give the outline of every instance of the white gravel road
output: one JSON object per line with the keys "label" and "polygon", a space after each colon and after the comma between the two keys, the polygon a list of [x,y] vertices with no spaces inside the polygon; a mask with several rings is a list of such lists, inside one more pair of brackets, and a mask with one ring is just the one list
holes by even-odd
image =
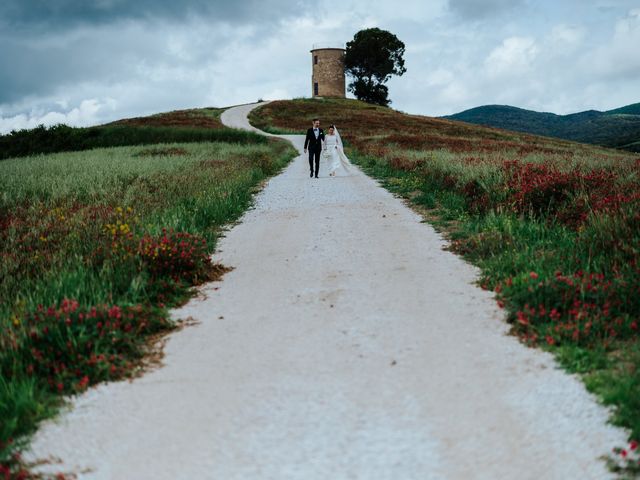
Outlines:
{"label": "white gravel road", "polygon": [[[608,414],[575,378],[557,369],[550,355],[525,347],[510,335],[491,295],[474,285],[477,270],[443,249],[444,241],[409,208],[358,170],[351,177],[329,178],[323,170],[319,179],[309,179],[307,158],[300,156],[259,194],[255,205],[221,242],[216,259],[235,269],[218,282],[203,287],[205,298],[195,299],[174,314],[179,317],[192,316],[201,323],[170,336],[163,366],[134,381],[99,385],[74,400],[71,409],[43,426],[34,439],[28,458],[59,457],[65,469],[85,470],[80,479],[297,479],[303,480],[518,479],[603,479],[609,476],[599,456],[626,442],[626,433],[607,424]],[[222,118],[226,125],[248,127],[246,115],[255,104],[226,110]],[[301,148],[302,136],[289,136],[296,146]]]}

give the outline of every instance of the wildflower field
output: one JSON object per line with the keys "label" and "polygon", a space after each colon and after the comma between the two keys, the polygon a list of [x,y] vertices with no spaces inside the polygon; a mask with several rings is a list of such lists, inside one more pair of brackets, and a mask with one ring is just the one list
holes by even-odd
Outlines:
{"label": "wildflower field", "polygon": [[332,122],[340,127],[349,158],[395,193],[405,198],[451,240],[450,248],[481,268],[481,287],[493,290],[499,306],[505,309],[514,334],[528,344],[551,350],[566,369],[580,374],[589,389],[614,408],[613,422],[630,429],[632,438],[640,439],[640,159],[637,154],[439,119],[409,115],[386,108],[369,105],[354,100],[304,99],[272,102],[251,113],[252,125],[276,133],[300,133],[317,115],[325,128]]}
{"label": "wildflower field", "polygon": [[[95,383],[134,375],[157,335],[177,327],[168,317],[168,308],[179,305],[191,295],[192,286],[220,276],[227,270],[210,259],[223,226],[238,218],[250,204],[253,194],[264,179],[280,171],[296,154],[288,143],[242,132],[242,139],[232,129],[208,126],[224,132],[236,141],[197,141],[103,148],[0,160],[0,375],[0,478],[28,478],[18,454],[39,421],[54,414],[65,394],[80,392]],[[155,126],[170,139],[195,127],[184,125]],[[122,122],[121,128],[138,128]]]}

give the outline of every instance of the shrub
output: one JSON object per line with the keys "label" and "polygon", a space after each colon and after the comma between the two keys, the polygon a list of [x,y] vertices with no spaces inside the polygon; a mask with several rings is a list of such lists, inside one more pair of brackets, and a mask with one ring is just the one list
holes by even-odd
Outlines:
{"label": "shrub", "polygon": [[507,185],[511,192],[510,205],[517,213],[531,213],[537,216],[551,215],[557,212],[570,198],[579,184],[580,178],[574,174],[562,172],[550,165],[531,163],[524,163],[515,161],[505,161],[504,167],[507,172]]}
{"label": "shrub", "polygon": [[638,320],[634,313],[640,310],[640,275],[630,278],[617,277],[607,278],[601,273],[589,273],[578,271],[571,275],[567,275],[557,272],[551,278],[541,278],[534,272],[514,278],[510,278],[496,287],[498,300],[513,312],[512,318],[516,330],[525,340],[535,342],[541,339],[552,345],[566,343],[590,346],[609,343],[616,339],[627,339],[636,338],[640,332]]}
{"label": "shrub", "polygon": [[196,283],[200,277],[204,277],[211,266],[211,261],[205,239],[197,235],[163,229],[162,235],[158,236],[144,235],[140,240],[137,252],[142,261],[153,277],[157,278],[167,276],[176,281],[184,280],[189,282]]}
{"label": "shrub", "polygon": [[144,353],[145,335],[172,328],[172,324],[161,309],[141,305],[131,306],[105,305],[81,307],[77,300],[65,299],[60,304],[47,307],[40,306],[36,311],[27,313],[18,321],[20,329],[12,333],[12,342],[0,358],[0,364],[3,376],[10,378],[24,374],[41,380],[50,391],[61,393],[69,393],[81,391],[91,384],[123,376],[130,368],[132,362]]}
{"label": "shrub", "polygon": [[192,142],[221,142],[263,144],[267,142],[266,138],[251,132],[229,129],[217,129],[185,126],[181,127],[154,126],[138,125],[120,125],[116,124],[84,128],[70,127],[62,124],[52,126],[47,128],[42,125],[30,130],[13,131],[9,134],[0,136],[0,160],[9,158],[68,151],[79,151],[105,147],[126,146],[165,143]]}

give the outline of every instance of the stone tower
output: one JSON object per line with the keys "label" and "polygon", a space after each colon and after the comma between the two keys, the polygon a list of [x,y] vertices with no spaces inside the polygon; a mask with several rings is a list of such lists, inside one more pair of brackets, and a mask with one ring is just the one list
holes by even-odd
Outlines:
{"label": "stone tower", "polygon": [[345,97],[345,80],[344,59],[345,49],[340,47],[322,47],[318,45],[314,45],[311,51],[312,57],[312,97]]}

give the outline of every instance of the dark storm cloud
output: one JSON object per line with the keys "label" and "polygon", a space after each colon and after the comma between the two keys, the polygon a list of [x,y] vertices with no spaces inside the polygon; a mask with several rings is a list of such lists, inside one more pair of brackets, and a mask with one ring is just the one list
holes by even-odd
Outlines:
{"label": "dark storm cloud", "polygon": [[506,11],[513,10],[523,5],[524,0],[449,0],[449,6],[450,10],[464,18],[472,19],[489,17]]}
{"label": "dark storm cloud", "polygon": [[39,95],[54,91],[62,85],[69,85],[96,80],[109,84],[128,77],[135,76],[136,66],[141,61],[163,62],[168,60],[169,56],[158,40],[161,34],[150,29],[132,27],[125,29],[119,29],[116,33],[109,27],[65,33],[59,36],[51,34],[33,38],[28,35],[0,35],[0,41],[3,47],[0,51],[0,96],[0,104],[14,102],[29,95]]}
{"label": "dark storm cloud", "polygon": [[3,0],[0,4],[0,20],[7,28],[42,28],[56,30],[84,24],[97,25],[109,24],[122,20],[136,20],[165,19],[176,21],[195,16],[204,16],[214,21],[251,21],[259,18],[264,20],[281,16],[281,11],[294,10],[309,2],[305,0],[295,2],[280,0],[266,2],[258,0],[135,0]]}
{"label": "dark storm cloud", "polygon": [[[119,37],[115,37],[108,43],[95,38],[86,38],[73,43],[72,47],[52,44],[47,46],[33,45],[10,38],[2,39],[3,47],[0,51],[0,64],[7,67],[0,69],[0,104],[13,102],[25,96],[44,93],[55,89],[58,85],[84,81],[91,78],[99,78],[107,82],[126,69],[123,63],[129,57],[126,53],[126,45],[117,41]],[[111,50],[104,50],[100,47],[110,46]]]}
{"label": "dark storm cloud", "polygon": [[294,2],[282,0],[257,1],[253,0],[219,1],[200,0],[0,0],[0,104],[10,104],[30,95],[45,95],[54,92],[62,86],[94,81],[109,84],[125,78],[129,79],[136,76],[136,67],[142,64],[158,65],[164,62],[179,66],[181,61],[170,57],[166,51],[167,37],[183,24],[187,30],[194,22],[210,25],[211,29],[205,33],[211,45],[190,48],[190,54],[201,57],[190,61],[214,60],[219,52],[215,45],[227,43],[216,25],[228,24],[231,30],[249,25],[255,32],[257,44],[260,37],[269,35],[284,16],[297,14],[307,0]]}

